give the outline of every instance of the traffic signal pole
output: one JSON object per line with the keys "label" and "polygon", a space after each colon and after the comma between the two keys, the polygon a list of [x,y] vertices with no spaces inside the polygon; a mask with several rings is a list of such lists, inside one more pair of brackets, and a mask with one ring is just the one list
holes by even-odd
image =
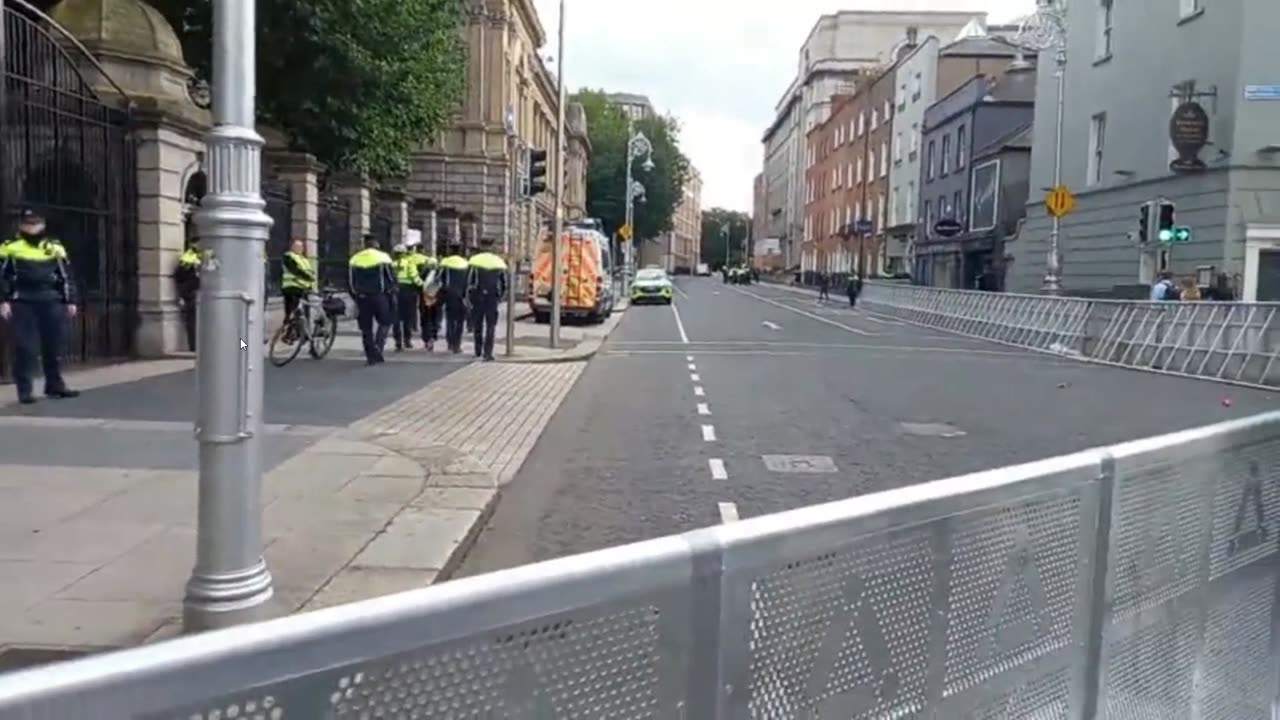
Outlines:
{"label": "traffic signal pole", "polygon": [[549,348],[556,349],[559,345],[562,300],[561,291],[562,273],[560,251],[560,241],[563,230],[563,211],[565,144],[565,77],[564,68],[565,48],[565,0],[560,0],[557,51],[557,89],[558,105],[554,159],[555,177],[554,216],[551,242],[552,246],[552,285]]}

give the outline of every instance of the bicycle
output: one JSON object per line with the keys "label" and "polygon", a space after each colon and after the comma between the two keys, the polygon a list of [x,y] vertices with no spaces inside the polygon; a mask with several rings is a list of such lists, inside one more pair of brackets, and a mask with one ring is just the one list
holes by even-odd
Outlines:
{"label": "bicycle", "polygon": [[[321,295],[310,293],[274,333],[271,339],[268,354],[270,362],[277,367],[284,367],[299,355],[304,344],[308,344],[310,355],[315,359],[323,359],[333,347],[337,334],[338,320],[345,312],[345,304],[335,289],[326,288]],[[306,321],[309,313],[311,321],[310,325]]]}

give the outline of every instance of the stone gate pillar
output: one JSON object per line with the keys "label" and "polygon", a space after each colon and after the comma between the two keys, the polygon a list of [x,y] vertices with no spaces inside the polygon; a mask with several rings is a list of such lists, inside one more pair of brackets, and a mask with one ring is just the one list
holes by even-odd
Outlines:
{"label": "stone gate pillar", "polygon": [[377,191],[376,197],[380,210],[387,212],[391,220],[391,242],[393,246],[405,241],[406,231],[409,226],[409,201],[404,191],[398,188],[384,188]]}
{"label": "stone gate pillar", "polygon": [[364,176],[348,174],[338,174],[334,179],[334,192],[348,202],[350,215],[349,216],[350,248],[353,253],[359,250],[363,244],[363,239],[371,230],[371,218],[373,207],[373,197],[368,179]]}
{"label": "stone gate pillar", "polygon": [[318,258],[319,220],[319,179],[325,168],[312,154],[290,151],[275,151],[267,154],[266,161],[278,179],[287,184],[291,193],[291,216],[294,238],[304,239],[307,257]]}
{"label": "stone gate pillar", "polygon": [[423,198],[413,200],[411,214],[411,226],[421,230],[424,250],[428,255],[438,256],[440,252],[436,242],[437,235],[436,230],[436,211],[435,204],[432,200]]}

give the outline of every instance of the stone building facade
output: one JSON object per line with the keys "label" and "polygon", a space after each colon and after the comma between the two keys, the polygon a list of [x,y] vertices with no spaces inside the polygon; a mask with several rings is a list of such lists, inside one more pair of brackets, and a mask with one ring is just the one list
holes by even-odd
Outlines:
{"label": "stone building facade", "polygon": [[[516,143],[522,148],[548,149],[547,173],[549,190],[556,173],[561,173],[554,150],[558,107],[557,79],[549,72],[538,52],[547,39],[532,0],[468,0],[466,37],[468,51],[466,93],[456,120],[437,138],[428,139],[416,156],[404,189],[411,195],[428,198],[437,205],[475,216],[477,233],[501,240],[504,227],[510,227],[517,262],[530,260],[534,242],[554,220],[554,197],[550,191],[513,207],[507,203],[518,181],[514,173],[522,153],[508,141],[506,119],[508,109],[513,114]],[[577,207],[585,213],[586,131],[584,119],[574,131],[570,121],[583,115],[566,107],[567,149],[566,209],[572,209],[574,193],[582,200]]]}

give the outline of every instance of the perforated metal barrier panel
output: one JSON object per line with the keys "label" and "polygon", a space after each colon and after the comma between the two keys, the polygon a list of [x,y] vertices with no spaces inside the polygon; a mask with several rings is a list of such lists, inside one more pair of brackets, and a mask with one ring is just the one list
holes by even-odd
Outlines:
{"label": "perforated metal barrier panel", "polygon": [[1264,720],[1277,714],[1277,544],[1280,528],[1280,412],[1191,431],[787,512],[278,620],[0,676],[0,720],[364,720],[368,719],[707,720],[1023,719]]}

